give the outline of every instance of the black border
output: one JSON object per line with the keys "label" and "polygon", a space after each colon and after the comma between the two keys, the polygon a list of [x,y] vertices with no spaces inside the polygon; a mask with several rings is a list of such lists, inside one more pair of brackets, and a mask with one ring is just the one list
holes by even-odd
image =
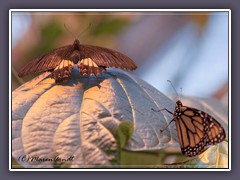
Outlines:
{"label": "black border", "polygon": [[[240,65],[240,52],[238,46],[240,27],[240,23],[239,0],[234,0],[230,1],[224,0],[204,0],[200,1],[184,0],[180,2],[177,0],[166,1],[162,2],[157,0],[150,0],[142,2],[138,0],[125,0],[114,2],[116,1],[102,0],[99,4],[98,0],[93,1],[57,0],[46,0],[36,1],[22,0],[20,4],[18,0],[13,0],[9,1],[0,1],[0,20],[1,24],[0,29],[0,55],[1,59],[0,74],[1,81],[0,92],[1,105],[0,110],[2,125],[1,123],[0,150],[1,154],[0,163],[0,173],[2,178],[6,179],[15,178],[19,180],[29,178],[33,179],[54,178],[62,179],[69,178],[98,179],[98,178],[111,179],[119,179],[130,178],[139,180],[148,178],[155,179],[190,179],[198,180],[211,179],[226,180],[227,178],[232,179],[239,179],[240,160],[240,144],[238,138],[240,135],[239,129],[240,125],[239,116],[240,118],[239,104],[240,96],[239,92],[240,88],[239,81],[240,73],[239,69]],[[232,38],[231,44],[232,58],[231,57],[232,65],[231,77],[232,90],[231,88],[232,96],[231,110],[232,118],[232,161],[231,172],[181,172],[133,172],[103,172],[101,173],[97,172],[65,173],[58,173],[58,172],[35,174],[37,172],[9,172],[8,167],[8,134],[9,125],[8,120],[8,100],[9,102],[8,95],[9,90],[8,79],[9,72],[8,71],[8,30],[8,10],[12,8],[151,8],[166,8],[170,9],[177,8],[216,8],[231,9],[232,13],[232,26],[231,30]]]}

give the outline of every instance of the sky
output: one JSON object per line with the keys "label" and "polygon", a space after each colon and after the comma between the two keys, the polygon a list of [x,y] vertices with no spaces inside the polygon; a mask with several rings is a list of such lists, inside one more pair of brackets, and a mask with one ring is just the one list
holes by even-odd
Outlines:
{"label": "sky", "polygon": [[174,93],[172,87],[166,81],[170,79],[179,93],[181,88],[184,95],[200,97],[209,97],[228,81],[228,13],[213,13],[209,16],[209,20],[205,29],[201,37],[199,37],[195,30],[194,23],[189,23],[173,36],[165,46],[154,53],[146,62],[144,69],[147,69],[139,76],[143,79],[159,90],[164,93]]}

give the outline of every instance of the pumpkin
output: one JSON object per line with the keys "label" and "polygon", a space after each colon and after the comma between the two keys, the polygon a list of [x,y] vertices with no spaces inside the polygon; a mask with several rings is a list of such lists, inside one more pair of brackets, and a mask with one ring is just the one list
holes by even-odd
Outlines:
{"label": "pumpkin", "polygon": [[[152,111],[151,108],[158,109],[166,108],[173,112],[175,105],[175,100],[163,94],[147,83],[140,79],[126,72],[114,68],[102,73],[98,78],[100,83],[93,77],[84,77],[80,76],[77,70],[73,70],[71,77],[65,81],[57,83],[51,78],[50,73],[45,73],[24,84],[12,92],[12,158],[16,161],[15,166],[19,165],[26,168],[50,168],[65,167],[69,168],[124,167],[168,168],[191,167],[212,168],[228,166],[228,140],[211,147],[202,154],[193,158],[185,157],[181,154],[177,136],[176,127],[173,122],[169,127],[170,128],[162,133],[159,131],[164,128],[172,118],[172,114],[162,111],[158,113]],[[225,108],[214,100],[206,100],[186,97],[182,100],[185,105],[191,106],[205,111],[217,119],[223,126],[227,134],[227,112],[224,112]]]}

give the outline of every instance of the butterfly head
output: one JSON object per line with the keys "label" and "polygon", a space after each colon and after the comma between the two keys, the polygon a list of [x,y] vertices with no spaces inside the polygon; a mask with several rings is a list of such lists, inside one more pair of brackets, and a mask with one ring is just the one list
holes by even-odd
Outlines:
{"label": "butterfly head", "polygon": [[178,99],[176,102],[176,106],[178,107],[181,107],[182,106],[182,102]]}
{"label": "butterfly head", "polygon": [[181,111],[182,103],[179,99],[177,99],[175,108],[174,115],[175,117],[179,117],[181,115]]}
{"label": "butterfly head", "polygon": [[74,47],[78,47],[80,45],[80,41],[77,39],[76,38],[73,44]]}

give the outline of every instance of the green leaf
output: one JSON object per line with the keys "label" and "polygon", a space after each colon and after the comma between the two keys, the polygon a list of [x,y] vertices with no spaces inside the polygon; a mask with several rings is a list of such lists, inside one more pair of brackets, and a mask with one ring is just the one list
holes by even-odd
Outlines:
{"label": "green leaf", "polygon": [[12,168],[17,168],[15,169],[19,168],[23,168],[17,161],[13,156],[12,158]]}
{"label": "green leaf", "polygon": [[124,120],[126,121],[122,121],[119,126],[117,130],[117,140],[120,148],[123,148],[126,144],[126,143],[132,136],[134,131],[134,127],[132,122],[128,120]]}

